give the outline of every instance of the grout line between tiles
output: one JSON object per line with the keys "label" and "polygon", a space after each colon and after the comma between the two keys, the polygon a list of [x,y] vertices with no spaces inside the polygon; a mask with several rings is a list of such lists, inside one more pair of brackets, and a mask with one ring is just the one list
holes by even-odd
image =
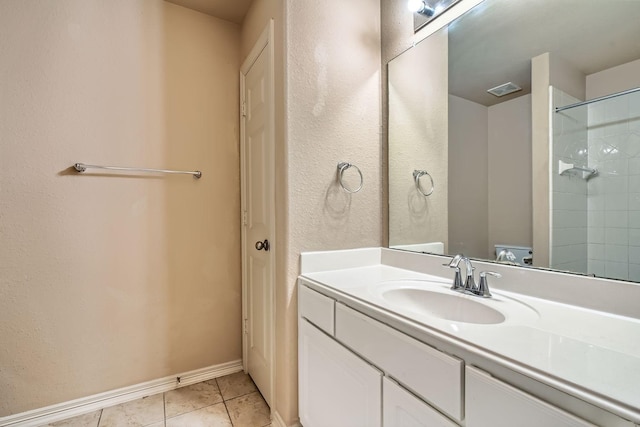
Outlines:
{"label": "grout line between tiles", "polygon": [[223,394],[222,393],[218,380],[218,378],[215,378],[215,381],[221,396],[223,400],[222,401],[223,404],[228,417],[229,421],[233,427],[233,420],[232,420],[227,406],[226,401]]}
{"label": "grout line between tiles", "polygon": [[163,392],[163,426],[166,427],[166,423],[167,419],[166,414],[166,392]]}
{"label": "grout line between tiles", "polygon": [[225,402],[236,399],[242,397],[246,396],[253,393],[259,393],[259,391],[257,389],[237,396],[235,396],[231,398],[224,400],[224,396],[223,398],[224,403]]}
{"label": "grout line between tiles", "polygon": [[232,426],[233,426],[233,421],[230,415],[229,409],[228,408],[226,404],[227,403],[223,401],[224,406],[229,420]]}
{"label": "grout line between tiles", "polygon": [[100,413],[98,419],[98,423],[97,421],[96,427],[99,427],[100,425],[101,420],[103,413],[104,409],[100,409]]}
{"label": "grout line between tiles", "polygon": [[[218,402],[201,407],[194,409],[189,410],[167,418],[165,413],[165,420],[170,419],[172,419],[186,414],[194,412],[213,406],[223,403],[224,405],[224,401],[220,401]],[[165,425],[166,427],[166,422]]]}

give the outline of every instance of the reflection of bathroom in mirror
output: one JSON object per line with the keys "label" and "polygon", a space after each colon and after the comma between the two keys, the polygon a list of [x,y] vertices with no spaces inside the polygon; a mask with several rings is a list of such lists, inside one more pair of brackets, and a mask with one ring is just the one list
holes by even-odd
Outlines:
{"label": "reflection of bathroom in mirror", "polygon": [[[640,90],[640,48],[640,1],[610,0],[604,5],[597,0],[542,0],[537,2],[486,0],[472,10],[389,62],[389,244],[393,248],[445,254],[463,253],[470,257],[543,267],[626,280],[640,281]],[[500,96],[487,92],[494,87]],[[423,194],[433,186],[433,192],[427,196]]]}

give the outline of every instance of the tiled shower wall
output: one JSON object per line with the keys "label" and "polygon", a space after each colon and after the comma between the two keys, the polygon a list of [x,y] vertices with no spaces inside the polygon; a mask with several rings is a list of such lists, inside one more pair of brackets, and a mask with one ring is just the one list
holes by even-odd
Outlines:
{"label": "tiled shower wall", "polygon": [[[627,280],[640,281],[640,92],[597,102],[557,113],[553,113],[551,200],[551,268],[574,271]],[[580,172],[559,176],[559,160],[581,167],[587,166],[598,170],[600,174],[586,181]],[[579,101],[556,88],[552,88],[553,106],[567,105]]]}
{"label": "tiled shower wall", "polygon": [[[559,160],[583,167],[588,164],[588,147],[587,112],[585,108],[575,108],[552,114],[552,123],[553,131],[552,136],[551,181],[551,229],[550,268],[586,273],[588,266],[587,262],[588,248],[587,183],[579,172],[565,175],[559,175]],[[554,106],[568,105],[580,101],[575,98],[554,87],[552,87],[552,101]]]}
{"label": "tiled shower wall", "polygon": [[635,93],[618,97],[588,105],[588,133],[589,167],[599,169],[600,175],[588,181],[588,273],[608,277],[640,281],[640,91]]}

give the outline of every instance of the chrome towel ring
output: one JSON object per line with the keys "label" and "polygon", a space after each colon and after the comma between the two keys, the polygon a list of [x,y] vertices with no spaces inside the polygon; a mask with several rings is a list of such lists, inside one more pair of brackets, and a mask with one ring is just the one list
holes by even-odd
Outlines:
{"label": "chrome towel ring", "polygon": [[[415,183],[416,188],[419,193],[426,197],[431,195],[434,190],[434,182],[432,177],[427,171],[423,170],[414,170],[413,175]],[[420,177],[426,176],[424,175],[428,176],[431,182],[431,187],[429,191],[424,191],[420,181]]]}
{"label": "chrome towel ring", "polygon": [[[348,193],[357,193],[362,189],[363,185],[363,176],[361,171],[356,165],[346,162],[341,162],[337,164],[338,174],[338,180],[341,187]],[[360,179],[360,184],[356,189],[352,189],[345,185],[343,181],[343,175],[345,171],[351,167],[355,168],[359,175]]]}

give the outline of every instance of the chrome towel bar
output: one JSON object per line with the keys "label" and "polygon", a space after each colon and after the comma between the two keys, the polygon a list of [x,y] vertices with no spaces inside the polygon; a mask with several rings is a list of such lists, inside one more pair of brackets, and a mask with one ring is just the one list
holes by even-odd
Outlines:
{"label": "chrome towel bar", "polygon": [[92,165],[81,163],[75,163],[73,166],[75,170],[79,172],[83,172],[89,169],[96,169],[111,170],[132,172],[155,173],[180,174],[187,174],[192,175],[198,179],[202,177],[202,171],[188,171],[168,170],[162,169],[140,168],[127,167],[107,166]]}

